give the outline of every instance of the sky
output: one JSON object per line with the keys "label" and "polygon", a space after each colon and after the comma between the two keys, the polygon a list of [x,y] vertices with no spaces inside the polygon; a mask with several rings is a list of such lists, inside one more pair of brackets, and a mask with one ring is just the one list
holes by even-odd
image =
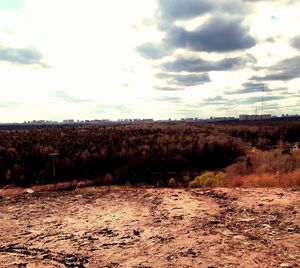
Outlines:
{"label": "sky", "polygon": [[[0,122],[21,122],[31,120],[96,119],[144,118],[163,119],[171,119],[192,117],[203,118],[244,114],[266,113],[275,115],[299,113],[300,99],[300,1],[296,0],[152,0],[42,0],[0,0]],[[262,111],[262,95],[264,100],[264,107]]]}

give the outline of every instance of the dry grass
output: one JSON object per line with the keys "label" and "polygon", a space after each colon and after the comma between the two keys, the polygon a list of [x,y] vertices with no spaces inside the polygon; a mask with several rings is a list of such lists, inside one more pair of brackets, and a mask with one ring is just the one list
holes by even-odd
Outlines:
{"label": "dry grass", "polygon": [[279,173],[275,174],[270,173],[254,174],[241,176],[237,176],[227,181],[226,184],[227,187],[300,187],[300,169],[298,169],[290,173]]}
{"label": "dry grass", "polygon": [[[91,181],[80,181],[74,180],[70,182],[63,182],[55,184],[39,185],[35,185],[31,187],[27,187],[33,190],[35,192],[42,192],[49,191],[62,190],[75,189],[89,186],[93,184],[95,182]],[[8,185],[0,188],[0,196],[7,197],[16,197],[21,195],[25,193],[26,188],[18,187],[17,187],[13,185]]]}
{"label": "dry grass", "polygon": [[233,164],[224,169],[227,176],[227,179],[225,185],[228,187],[300,187],[300,149],[293,150],[288,153],[285,153],[279,149],[269,151],[261,151],[257,150],[249,152],[247,155],[240,158]]}
{"label": "dry grass", "polygon": [[[73,190],[76,192],[87,192],[91,193],[94,192],[98,192],[104,189],[115,190],[129,190],[134,188],[130,185],[126,184],[127,185],[104,185],[100,184],[95,186],[95,181],[89,180],[74,180],[70,182],[63,182],[55,184],[37,185],[31,187],[27,187],[36,192],[61,191]],[[13,185],[8,185],[0,188],[0,197],[9,198],[13,198],[21,195],[26,194],[26,188],[21,187],[17,187]],[[142,188],[143,186],[139,187]]]}

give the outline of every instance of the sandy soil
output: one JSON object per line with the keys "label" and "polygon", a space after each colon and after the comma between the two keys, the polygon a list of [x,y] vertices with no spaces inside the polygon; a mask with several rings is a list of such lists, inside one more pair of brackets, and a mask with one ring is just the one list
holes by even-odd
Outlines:
{"label": "sandy soil", "polygon": [[300,261],[300,191],[277,189],[217,189],[204,191],[179,189],[114,189],[90,187],[68,192],[37,192],[0,200],[0,267],[130,267],[135,268],[160,267],[299,267]]}

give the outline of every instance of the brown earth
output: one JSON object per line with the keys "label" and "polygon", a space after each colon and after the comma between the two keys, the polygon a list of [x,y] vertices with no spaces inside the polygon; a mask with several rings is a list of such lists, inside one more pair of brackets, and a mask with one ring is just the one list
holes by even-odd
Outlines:
{"label": "brown earth", "polygon": [[130,267],[135,268],[160,267],[300,267],[300,192],[295,190],[275,189],[224,189],[202,190],[168,189],[148,189],[142,188],[124,189],[89,187],[72,191],[38,192],[0,199],[0,267]]}

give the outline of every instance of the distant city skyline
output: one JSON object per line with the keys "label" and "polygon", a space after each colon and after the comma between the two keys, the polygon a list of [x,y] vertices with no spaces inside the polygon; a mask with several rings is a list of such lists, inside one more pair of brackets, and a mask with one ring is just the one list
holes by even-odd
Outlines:
{"label": "distant city skyline", "polygon": [[[111,120],[122,118],[152,118],[156,120],[172,118],[203,118],[227,116],[236,117],[241,114],[270,114],[280,116],[284,114],[297,114],[300,106],[300,31],[298,26],[300,22],[300,1],[292,0],[275,0],[271,1],[255,0],[151,0],[147,1],[135,0],[122,1],[118,0],[105,1],[91,0],[65,1],[51,0],[0,0],[0,70],[1,76],[0,123],[31,121],[35,119],[40,120],[62,121],[67,118],[83,120],[87,118],[107,118]],[[263,95],[264,109],[260,109]]]}
{"label": "distant city skyline", "polygon": [[106,119],[82,119],[84,120],[76,119],[64,119],[60,121],[54,120],[31,120],[20,122],[0,122],[0,125],[12,125],[16,124],[27,125],[79,125],[86,124],[99,125],[124,124],[146,124],[166,122],[206,122],[229,121],[250,121],[273,120],[300,120],[300,114],[283,114],[280,116],[269,114],[241,114],[237,116],[211,116],[207,118],[196,117],[176,118],[161,119],[145,118],[120,118],[116,120]]}

